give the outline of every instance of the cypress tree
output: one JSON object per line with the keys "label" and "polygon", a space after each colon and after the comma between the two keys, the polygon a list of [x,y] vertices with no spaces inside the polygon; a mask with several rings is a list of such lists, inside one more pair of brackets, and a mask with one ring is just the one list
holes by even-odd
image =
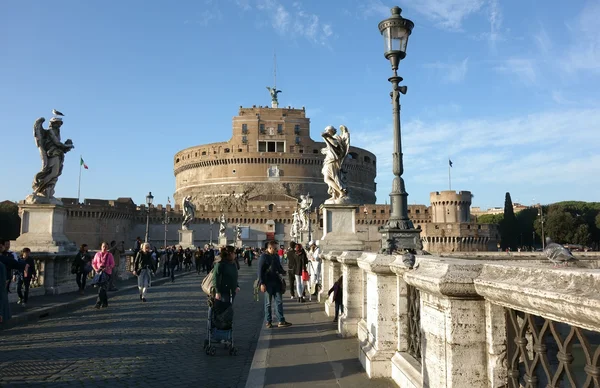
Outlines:
{"label": "cypress tree", "polygon": [[519,228],[518,224],[517,219],[514,213],[513,205],[510,194],[508,191],[505,196],[504,212],[504,216],[501,225],[501,232],[502,240],[501,245],[503,250],[504,250],[510,247],[512,251],[516,250],[519,243]]}

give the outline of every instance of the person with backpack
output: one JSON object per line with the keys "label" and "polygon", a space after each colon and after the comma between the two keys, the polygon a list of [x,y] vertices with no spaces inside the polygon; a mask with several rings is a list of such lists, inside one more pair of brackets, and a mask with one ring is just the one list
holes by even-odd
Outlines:
{"label": "person with backpack", "polygon": [[258,270],[258,282],[261,292],[264,293],[265,313],[266,328],[272,328],[272,316],[271,305],[273,298],[275,301],[275,314],[278,321],[278,327],[288,327],[293,325],[285,320],[283,309],[282,292],[283,285],[281,275],[286,275],[282,267],[277,252],[278,242],[273,240],[268,243],[266,251],[259,257]]}
{"label": "person with backpack", "polygon": [[244,262],[250,267],[254,258],[254,254],[253,250],[247,247],[243,252]]}
{"label": "person with backpack", "polygon": [[92,259],[88,252],[88,244],[81,244],[79,251],[75,257],[72,264],[71,270],[72,274],[76,274],[76,282],[78,286],[79,292],[82,295],[84,295],[88,274],[92,271],[92,267],[91,263]]}
{"label": "person with backpack", "polygon": [[333,322],[335,323],[338,321],[340,312],[343,312],[343,276],[340,276],[338,280],[334,284],[328,292],[328,298],[333,292],[333,301],[335,304],[335,316]]}

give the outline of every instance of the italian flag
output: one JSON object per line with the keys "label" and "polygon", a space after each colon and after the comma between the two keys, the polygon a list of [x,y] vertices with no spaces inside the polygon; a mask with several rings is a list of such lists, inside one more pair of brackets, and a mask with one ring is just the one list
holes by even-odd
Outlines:
{"label": "italian flag", "polygon": [[82,166],[85,168],[83,169],[88,169],[88,166],[85,164],[83,159],[82,158],[81,156],[80,159],[80,166]]}

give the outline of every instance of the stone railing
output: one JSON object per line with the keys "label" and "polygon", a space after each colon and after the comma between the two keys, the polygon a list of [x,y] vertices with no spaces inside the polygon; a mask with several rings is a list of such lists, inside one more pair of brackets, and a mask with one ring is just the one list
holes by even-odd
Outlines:
{"label": "stone railing", "polygon": [[[419,255],[413,270],[407,267],[400,256],[361,252],[331,252],[324,255],[323,274],[325,292],[339,276],[343,274],[343,302],[345,307],[338,324],[339,334],[345,336],[356,336],[359,343],[358,357],[370,378],[384,377],[393,379],[400,387],[560,387],[600,387],[600,273],[596,258],[580,259],[582,268],[555,268],[547,261],[518,259],[470,260]],[[325,312],[330,316],[334,314],[333,306],[326,301]]]}
{"label": "stone railing", "polygon": [[[37,279],[31,283],[29,297],[31,299],[41,295],[54,295],[77,291],[78,287],[75,280],[75,275],[71,273],[71,266],[77,252],[72,252],[68,253],[33,253],[32,257],[34,260],[37,273]],[[123,280],[132,277],[131,270],[133,266],[133,259],[132,252],[128,251],[115,258],[118,277]],[[9,302],[13,302],[17,300],[16,283],[12,282],[9,297]],[[90,252],[92,258],[95,252]]]}

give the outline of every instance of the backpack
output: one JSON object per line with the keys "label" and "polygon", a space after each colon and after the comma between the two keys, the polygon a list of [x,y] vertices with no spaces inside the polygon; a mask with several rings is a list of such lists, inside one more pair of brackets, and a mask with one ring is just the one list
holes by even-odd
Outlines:
{"label": "backpack", "polygon": [[[281,294],[285,294],[287,285],[284,276],[277,272],[277,276],[278,276],[281,283]],[[255,295],[255,299],[258,300],[258,293],[260,290],[260,278],[257,278],[254,283]],[[270,271],[272,268],[273,262],[271,261],[267,264],[268,263],[264,263],[263,268],[261,268],[261,272],[264,271],[264,267],[267,266],[267,267],[266,271]],[[268,259],[271,260],[270,258]]]}

